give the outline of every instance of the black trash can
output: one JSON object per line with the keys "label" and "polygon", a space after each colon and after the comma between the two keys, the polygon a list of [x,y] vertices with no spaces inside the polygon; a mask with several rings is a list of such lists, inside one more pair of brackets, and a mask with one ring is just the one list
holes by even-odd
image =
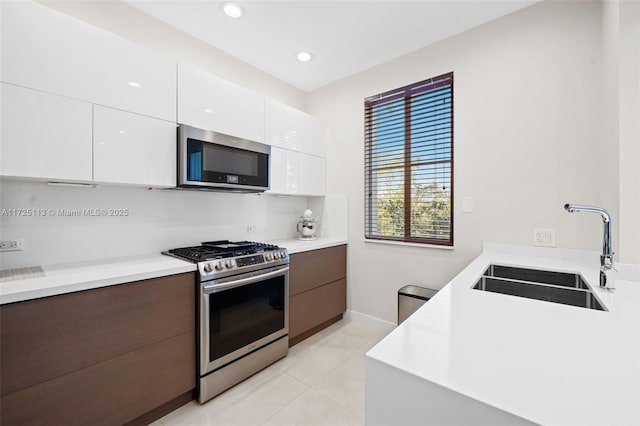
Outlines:
{"label": "black trash can", "polygon": [[407,285],[398,290],[398,314],[397,323],[400,324],[437,293],[437,290],[427,288],[414,285]]}

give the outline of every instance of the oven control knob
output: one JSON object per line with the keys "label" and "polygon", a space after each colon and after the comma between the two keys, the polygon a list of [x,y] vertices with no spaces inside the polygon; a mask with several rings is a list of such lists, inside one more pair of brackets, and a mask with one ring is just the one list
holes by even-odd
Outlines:
{"label": "oven control knob", "polygon": [[205,272],[209,273],[210,272],[213,270],[212,263],[206,263],[203,268]]}
{"label": "oven control knob", "polygon": [[265,256],[265,257],[267,261],[271,261],[273,259],[273,255],[271,253],[267,253]]}
{"label": "oven control knob", "polygon": [[215,270],[218,271],[222,270],[224,266],[223,266],[222,262],[220,262],[215,264]]}
{"label": "oven control knob", "polygon": [[226,268],[232,268],[234,265],[232,260],[227,260],[225,263]]}
{"label": "oven control knob", "polygon": [[281,258],[285,258],[286,256],[285,252],[279,252],[280,259]]}

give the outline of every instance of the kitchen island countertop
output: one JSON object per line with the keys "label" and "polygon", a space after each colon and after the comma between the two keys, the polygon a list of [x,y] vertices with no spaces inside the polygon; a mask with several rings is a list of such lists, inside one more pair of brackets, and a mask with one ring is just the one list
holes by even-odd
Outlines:
{"label": "kitchen island countertop", "polygon": [[[640,425],[640,284],[637,280],[637,268],[621,266],[620,270],[632,271],[631,276],[615,272],[615,291],[605,290],[598,287],[599,253],[573,250],[524,248],[503,245],[485,244],[484,252],[429,301],[367,353],[366,424],[384,424],[391,420],[397,425],[419,422],[423,424],[468,424],[621,425]],[[601,311],[471,289],[490,263],[556,271],[580,272],[608,311]]]}

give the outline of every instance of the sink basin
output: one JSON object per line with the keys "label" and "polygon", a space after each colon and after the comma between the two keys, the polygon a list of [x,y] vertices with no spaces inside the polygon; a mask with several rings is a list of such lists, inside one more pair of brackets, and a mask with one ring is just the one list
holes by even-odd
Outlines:
{"label": "sink basin", "polygon": [[584,289],[590,289],[580,274],[573,273],[549,271],[515,267],[498,265],[491,264],[482,276],[495,277],[521,281],[575,288]]}
{"label": "sink basin", "polygon": [[550,302],[604,311],[606,310],[602,304],[594,294],[589,286],[579,274],[530,269],[496,265],[491,264],[478,281],[474,284],[473,289]]}

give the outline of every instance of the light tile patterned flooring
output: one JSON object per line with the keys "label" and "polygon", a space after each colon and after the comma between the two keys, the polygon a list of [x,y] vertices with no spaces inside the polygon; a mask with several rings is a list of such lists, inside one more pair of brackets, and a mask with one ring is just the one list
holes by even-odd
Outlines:
{"label": "light tile patterned flooring", "polygon": [[382,331],[354,322],[342,320],[290,349],[288,356],[202,405],[194,401],[172,412],[155,422],[152,426],[205,425],[287,425],[332,425],[364,425],[364,354],[386,334]]}

